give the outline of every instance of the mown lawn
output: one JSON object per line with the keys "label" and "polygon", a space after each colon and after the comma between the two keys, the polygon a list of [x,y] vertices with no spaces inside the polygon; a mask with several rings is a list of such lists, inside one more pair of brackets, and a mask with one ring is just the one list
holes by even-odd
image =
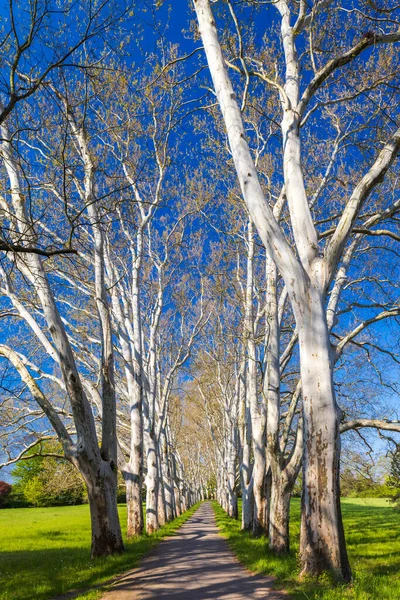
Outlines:
{"label": "mown lawn", "polygon": [[[89,509],[87,505],[78,506],[49,508],[6,509],[0,510],[0,600],[43,600],[56,597],[70,590],[83,590],[78,597],[82,600],[94,600],[103,594],[98,589],[85,594],[84,590],[98,586],[116,575],[137,565],[141,557],[149,551],[162,537],[172,534],[194,511],[196,506],[186,512],[183,516],[168,524],[153,536],[143,536],[132,541],[126,542],[126,554],[100,559],[90,560],[90,528]],[[121,523],[125,533],[126,507],[122,504],[119,508]]]}
{"label": "mown lawn", "polygon": [[290,532],[292,549],[291,554],[285,558],[277,558],[268,553],[268,545],[264,539],[253,539],[249,534],[240,532],[240,523],[229,518],[215,502],[214,505],[218,524],[237,556],[250,570],[276,576],[277,584],[287,590],[292,598],[306,600],[314,599],[333,600],[400,600],[400,522],[399,513],[395,512],[389,503],[383,499],[353,499],[347,498],[342,500],[342,508],[347,544],[355,582],[347,587],[334,586],[328,578],[318,582],[299,582],[297,578],[299,571],[296,557],[300,527],[300,499],[292,499]]}

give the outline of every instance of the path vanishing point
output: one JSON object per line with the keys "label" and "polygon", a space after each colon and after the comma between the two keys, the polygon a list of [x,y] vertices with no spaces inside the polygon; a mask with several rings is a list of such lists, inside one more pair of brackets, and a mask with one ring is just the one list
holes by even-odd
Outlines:
{"label": "path vanishing point", "polygon": [[288,595],[273,589],[273,579],[248,572],[238,561],[229,548],[225,540],[219,535],[211,505],[205,502],[174,536],[163,540],[141,563],[140,567],[128,572],[116,582],[102,600],[146,600],[150,599],[173,600],[250,600],[254,599],[279,600],[288,599]]}

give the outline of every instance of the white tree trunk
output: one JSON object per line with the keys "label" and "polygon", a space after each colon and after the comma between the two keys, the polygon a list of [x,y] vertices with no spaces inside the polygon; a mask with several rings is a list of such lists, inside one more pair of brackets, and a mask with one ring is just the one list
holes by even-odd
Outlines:
{"label": "white tree trunk", "polygon": [[236,519],[238,516],[238,508],[236,488],[236,450],[234,437],[235,435],[235,428],[232,423],[228,435],[227,462],[227,481],[228,503],[228,515],[232,518]]}
{"label": "white tree trunk", "polygon": [[303,396],[304,431],[303,482],[302,517],[300,558],[303,574],[317,575],[326,570],[333,572],[341,579],[351,580],[351,573],[345,545],[340,505],[340,440],[338,408],[336,403],[333,385],[333,368],[328,330],[322,294],[317,285],[310,289],[310,304],[299,329],[299,338],[301,358],[301,372]]}
{"label": "white tree trunk", "polygon": [[244,356],[240,369],[240,385],[239,389],[240,405],[240,411],[239,426],[241,442],[241,451],[240,474],[242,497],[242,530],[251,530],[252,528],[254,506],[253,505],[253,486],[251,456],[251,419],[250,410],[247,402],[246,385],[246,361]]}
{"label": "white tree trunk", "polygon": [[153,433],[148,430],[149,426],[146,422],[145,427],[145,441],[147,465],[147,472],[145,481],[146,485],[146,531],[149,535],[158,529],[158,520],[157,516],[158,508],[158,495],[159,489],[157,452]]}
{"label": "white tree trunk", "polygon": [[267,506],[266,483],[266,408],[264,398],[259,403],[257,376],[257,360],[253,314],[253,271],[254,249],[254,236],[252,223],[248,224],[248,248],[245,321],[246,325],[248,366],[247,367],[246,391],[250,410],[254,461],[252,475],[253,485],[254,509],[252,527],[253,534],[257,536],[267,533]]}
{"label": "white tree trunk", "polygon": [[276,554],[281,554],[288,553],[290,549],[289,541],[290,498],[302,463],[303,447],[303,429],[301,420],[299,421],[297,432],[296,441],[290,457],[286,460],[286,464],[283,466],[283,459],[279,454],[274,456],[274,464],[271,468],[271,492],[269,512],[269,547],[270,551]]}
{"label": "white tree trunk", "polygon": [[169,446],[165,429],[163,429],[160,434],[161,469],[162,473],[162,477],[164,484],[165,517],[167,521],[171,521],[174,517],[173,483],[171,475],[170,460],[168,446]]}
{"label": "white tree trunk", "polygon": [[132,394],[130,396],[130,408],[131,442],[129,464],[131,475],[129,483],[128,525],[127,536],[133,536],[140,535],[143,531],[142,486],[143,451],[143,373],[142,340],[140,302],[140,265],[134,264],[132,278],[132,290],[131,301],[133,317],[133,373],[134,373]]}

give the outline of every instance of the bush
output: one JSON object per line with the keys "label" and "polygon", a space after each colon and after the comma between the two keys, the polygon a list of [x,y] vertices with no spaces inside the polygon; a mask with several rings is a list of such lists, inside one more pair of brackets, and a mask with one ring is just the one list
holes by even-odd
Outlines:
{"label": "bush", "polygon": [[392,496],[391,501],[394,505],[395,510],[400,511],[400,446],[398,445],[395,451],[392,456],[390,472],[387,482],[388,485],[392,491]]}
{"label": "bush", "polygon": [[13,470],[12,474],[17,483],[14,485],[12,505],[17,506],[27,505],[37,507],[79,504],[83,503],[85,499],[85,487],[79,472],[73,465],[60,456],[46,456],[45,452],[54,454],[60,451],[59,444],[46,442],[40,446],[40,454],[20,461]]}
{"label": "bush", "polygon": [[350,468],[345,468],[341,474],[341,496],[345,497],[360,498],[388,498],[394,495],[393,489],[389,486],[387,481],[383,482],[374,480],[368,473],[369,472],[363,473],[353,472]]}
{"label": "bush", "polygon": [[8,483],[4,481],[0,481],[0,508],[7,506],[11,495],[12,490],[12,486]]}

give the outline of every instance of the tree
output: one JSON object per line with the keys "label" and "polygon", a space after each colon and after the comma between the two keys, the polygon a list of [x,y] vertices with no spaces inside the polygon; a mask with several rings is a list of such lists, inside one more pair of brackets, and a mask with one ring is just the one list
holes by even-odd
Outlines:
{"label": "tree", "polygon": [[[103,335],[101,339],[102,353],[100,364],[101,383],[100,392],[103,414],[101,444],[99,443],[94,416],[80,376],[71,341],[59,311],[48,273],[41,257],[37,253],[16,254],[15,264],[37,298],[43,312],[41,326],[45,322],[50,333],[50,341],[45,332],[19,300],[14,292],[12,279],[3,271],[3,281],[8,291],[9,299],[22,314],[49,356],[61,370],[61,389],[68,395],[75,429],[76,443],[53,405],[49,402],[20,357],[12,348],[2,344],[1,355],[11,362],[54,428],[63,447],[65,457],[79,468],[87,484],[92,523],[92,555],[96,556],[123,551],[123,544],[117,510],[117,478],[116,403],[112,377],[113,373],[110,324],[107,304],[102,302],[103,284],[103,264],[99,258],[98,246],[101,241],[101,231],[96,221],[96,207],[90,202],[92,178],[90,172],[85,171],[83,201],[88,202],[89,215],[96,240],[93,249],[95,266],[94,275],[99,322]],[[20,159],[13,144],[8,124],[3,123],[1,155],[8,178],[10,192],[2,201],[14,240],[31,237],[32,205],[27,205]]]}
{"label": "tree", "polygon": [[0,507],[2,507],[7,504],[7,501],[12,491],[12,485],[4,481],[0,481]]}
{"label": "tree", "polygon": [[[65,456],[84,476],[91,507],[95,554],[122,550],[116,503],[118,465],[127,487],[128,536],[143,532],[142,485],[146,485],[146,526],[149,534],[197,499],[206,496],[211,471],[218,499],[232,517],[236,517],[239,482],[243,498],[242,526],[268,538],[272,552],[288,552],[289,499],[303,461],[301,560],[304,575],[330,570],[340,579],[350,580],[339,505],[340,435],[363,428],[400,430],[399,424],[382,415],[376,397],[383,393],[386,374],[376,367],[376,355],[398,361],[394,340],[382,340],[383,323],[395,324],[400,313],[396,293],[397,280],[388,257],[397,250],[398,174],[395,160],[400,142],[392,117],[396,108],[398,58],[391,45],[400,38],[392,18],[380,18],[369,5],[352,10],[343,26],[340,2],[296,3],[212,2],[196,0],[195,8],[222,118],[214,101],[208,103],[208,83],[202,63],[192,73],[189,60],[202,60],[197,48],[184,57],[162,36],[140,66],[125,69],[119,55],[135,59],[133,34],[106,53],[101,42],[74,54],[80,65],[63,64],[49,71],[32,94],[16,104],[2,123],[0,216],[8,245],[0,265],[2,317],[8,337],[0,347],[4,372],[0,411],[3,428],[0,439],[8,463],[18,461],[35,444],[57,434]],[[367,364],[377,375],[376,394],[355,383]],[[35,88],[36,78],[21,67],[14,72],[20,87]],[[44,245],[45,238],[63,249],[77,252],[61,257]],[[263,44],[256,14],[269,24]],[[368,35],[360,34],[372,22],[378,31]],[[35,483],[30,494],[37,504],[40,491]],[[216,26],[223,22],[225,31],[219,42]],[[85,24],[93,26],[90,2]],[[238,104],[232,84],[243,94]],[[111,41],[107,20],[106,43]],[[194,399],[185,399],[181,387]],[[186,403],[195,414],[187,416]]]}
{"label": "tree", "polygon": [[35,507],[44,506],[46,505],[46,497],[43,483],[38,477],[34,477],[28,481],[24,489],[24,496],[27,502]]}
{"label": "tree", "polygon": [[400,510],[400,455],[399,446],[397,446],[392,456],[390,468],[390,472],[389,477],[387,483],[389,487],[395,492],[391,500],[394,504],[396,510]]}
{"label": "tree", "polygon": [[341,482],[341,492],[342,496],[364,497],[389,497],[393,495],[393,492],[388,485],[387,481],[388,477],[388,462],[387,457],[381,456],[377,459],[372,454],[370,449],[369,455],[365,456],[351,450],[347,450],[342,457]]}
{"label": "tree", "polygon": [[[102,436],[101,449],[99,446],[94,417],[83,386],[76,363],[72,346],[60,314],[48,276],[39,255],[27,253],[22,260],[16,254],[16,265],[37,294],[51,337],[51,343],[26,310],[23,314],[53,360],[59,365],[62,374],[63,386],[69,397],[77,436],[77,444],[74,443],[65,425],[60,418],[55,408],[47,399],[17,353],[5,345],[1,345],[1,355],[11,362],[52,424],[63,447],[65,456],[80,469],[87,486],[92,522],[92,555],[97,556],[121,551],[123,546],[117,510],[117,479],[115,466],[117,457],[116,434],[116,412],[115,397],[108,390],[108,381],[102,377],[102,388],[103,414],[107,414],[102,423]],[[13,228],[21,237],[29,230],[30,217],[24,196],[19,163],[11,144],[10,133],[7,127],[3,123],[2,130],[3,138],[1,153],[9,179],[11,190],[7,212]],[[106,345],[108,323],[102,306],[100,321],[104,335],[102,343]],[[14,304],[22,308],[11,289],[11,280],[5,275],[5,284],[14,300]],[[101,288],[102,272],[97,262],[98,269],[94,272],[98,287]],[[103,375],[108,372],[107,362],[111,356],[103,351]]]}
{"label": "tree", "polygon": [[30,504],[37,506],[53,506],[83,503],[85,490],[83,480],[75,466],[63,458],[62,449],[59,444],[52,442],[44,442],[26,453],[23,460],[19,461],[12,472],[15,483],[13,490],[16,495],[24,498]]}
{"label": "tree", "polygon": [[[132,95],[130,86],[136,84],[137,74],[127,76],[111,59],[107,64],[82,71],[75,77],[63,77],[45,82],[42,102],[23,115],[32,123],[36,122],[39,134],[16,134],[7,144],[9,171],[12,162],[14,182],[20,186],[20,200],[33,179],[37,209],[32,221],[39,230],[60,240],[64,226],[80,230],[75,240],[79,255],[70,263],[37,263],[55,302],[39,300],[42,305],[37,314],[36,272],[26,276],[34,259],[27,253],[28,259],[17,264],[21,274],[2,272],[7,298],[30,330],[38,352],[33,361],[29,349],[21,364],[12,347],[2,347],[2,354],[13,362],[30,388],[68,450],[71,460],[76,459],[73,441],[76,435],[84,440],[82,452],[89,446],[97,456],[77,463],[88,487],[89,502],[110,502],[108,523],[118,530],[114,497],[117,463],[124,475],[127,487],[128,536],[142,533],[142,472],[146,470],[147,528],[150,533],[162,522],[164,506],[172,508],[172,500],[164,500],[172,491],[172,485],[163,486],[162,471],[169,479],[168,403],[177,373],[186,361],[204,320],[202,296],[185,307],[185,278],[174,280],[179,264],[190,257],[182,252],[182,239],[190,218],[177,208],[171,209],[164,198],[177,193],[177,187],[164,182],[170,164],[169,143],[173,126],[180,116],[182,88],[176,87],[174,79],[156,77],[157,86],[152,83],[154,72],[142,74],[146,96]],[[48,316],[45,309],[50,303],[65,330],[55,338],[62,337],[63,351],[47,335]],[[58,398],[49,407],[35,381],[36,373],[42,373],[47,385],[58,386]],[[87,466],[95,463],[112,489],[106,491],[102,482],[93,482]],[[160,323],[171,328],[171,336],[166,343],[159,339]],[[78,402],[72,397],[71,378],[66,372],[73,362],[73,387],[80,387]],[[24,179],[23,159],[29,162],[37,158],[28,180]],[[162,312],[167,289],[169,303],[175,308],[164,319]],[[8,197],[2,203],[12,225],[18,221],[7,203]],[[153,233],[153,223],[160,205],[165,214]],[[28,430],[33,411],[22,409]],[[55,365],[56,375],[49,373],[47,359]],[[146,462],[142,455],[143,437],[147,456]],[[112,108],[118,99],[120,116]],[[67,365],[62,363],[68,348]],[[108,529],[92,524],[97,531]],[[173,218],[164,218],[168,209]],[[15,343],[21,351],[21,338]],[[18,428],[11,413],[10,422]],[[118,401],[118,424],[115,418]],[[139,107],[142,121],[137,118]]]}
{"label": "tree", "polygon": [[[40,91],[44,84],[66,67],[74,69],[87,68],[92,60],[96,61],[93,42],[100,44],[101,36],[106,32],[111,37],[112,31],[128,11],[129,3],[107,0],[96,8],[90,1],[75,5],[68,2],[41,2],[37,0],[20,1],[9,2],[8,8],[3,15],[5,24],[0,46],[0,125],[4,124],[17,109]],[[47,245],[40,245],[42,241],[32,236],[33,228],[28,236],[20,236],[17,231],[11,231],[3,225],[0,237],[0,250],[7,252],[32,253],[47,257],[62,254],[69,254],[75,252],[71,247],[54,248],[54,239]],[[74,30],[74,36],[70,36],[71,26]],[[96,51],[102,52],[99,46]]]}

